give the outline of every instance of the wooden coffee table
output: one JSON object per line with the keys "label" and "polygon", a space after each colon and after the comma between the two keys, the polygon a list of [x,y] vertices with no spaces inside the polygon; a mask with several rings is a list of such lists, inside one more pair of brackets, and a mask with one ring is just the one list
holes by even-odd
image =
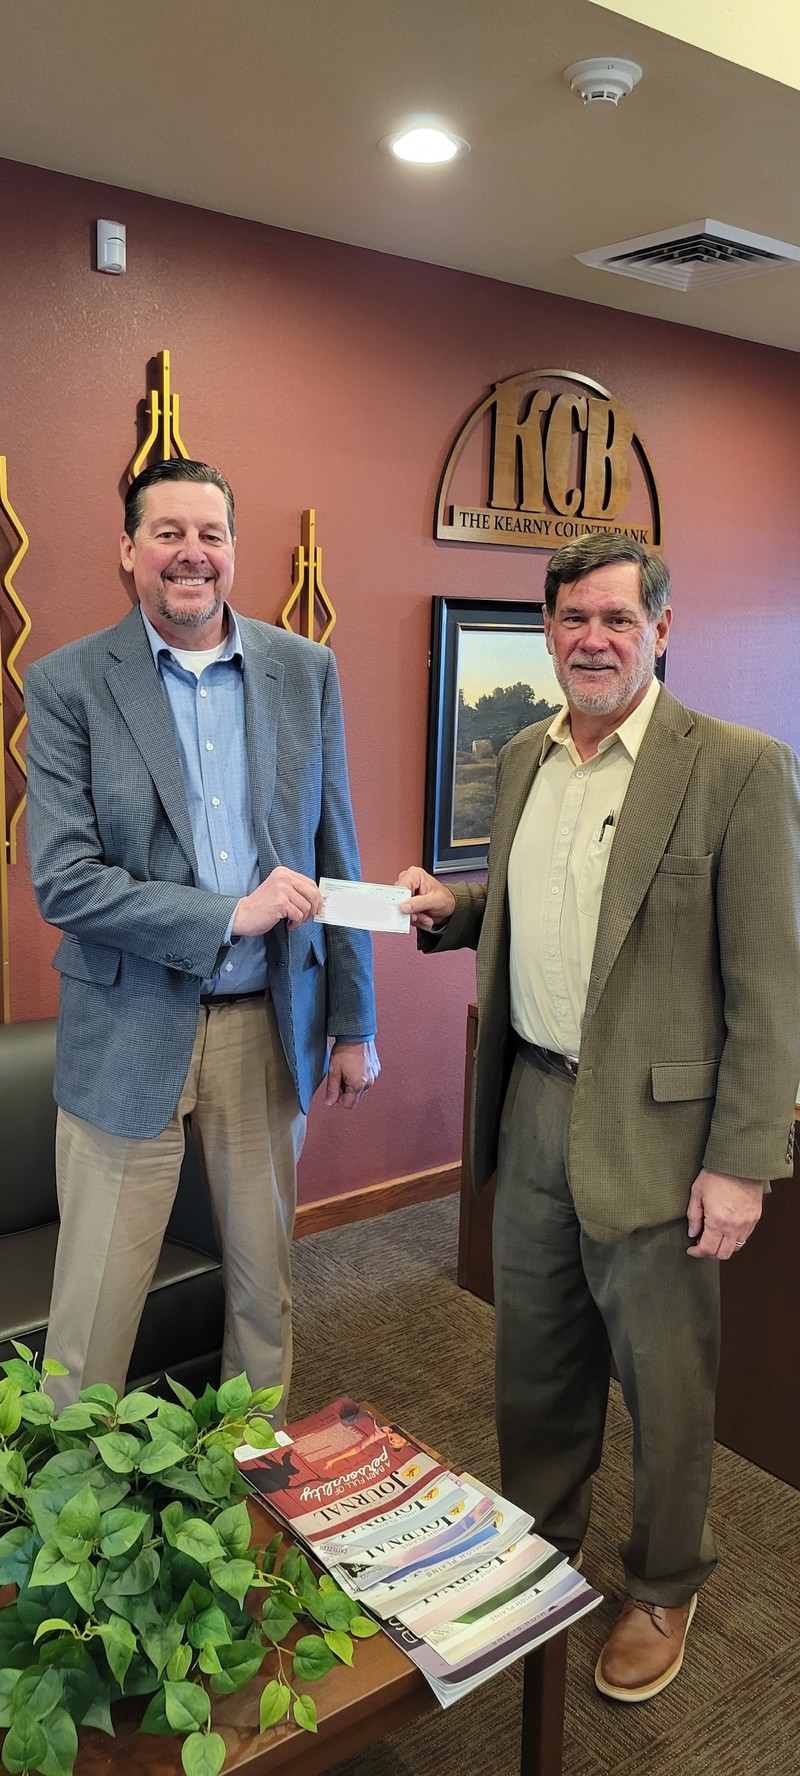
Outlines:
{"label": "wooden coffee table", "polygon": [[[213,1698],[212,1727],[224,1737],[228,1755],[221,1775],[270,1776],[296,1771],[303,1776],[318,1776],[421,1717],[440,1707],[420,1672],[384,1633],[356,1643],[353,1668],[338,1664],[318,1682],[308,1686],[317,1706],[318,1732],[314,1736],[286,1722],[260,1737],[257,1732],[259,1696],[277,1661],[269,1654],[260,1673],[237,1693]],[[566,1672],[567,1632],[563,1631],[524,1659],[520,1776],[561,1776]],[[74,1776],[181,1776],[180,1739],[138,1733],[144,1700],[119,1703],[114,1711],[115,1737],[82,1726]],[[255,1500],[248,1502],[260,1539],[269,1540],[279,1526]],[[0,1607],[12,1598],[12,1588],[0,1586]],[[469,1695],[455,1706],[467,1711],[472,1703]]]}
{"label": "wooden coffee table", "polygon": [[[271,1776],[295,1771],[304,1776],[319,1776],[420,1717],[438,1710],[439,1704],[419,1671],[384,1633],[356,1643],[353,1668],[338,1664],[321,1681],[307,1686],[317,1705],[318,1731],[315,1736],[285,1722],[261,1737],[257,1732],[259,1696],[275,1662],[269,1655],[260,1673],[236,1694],[213,1698],[212,1725],[225,1739],[228,1754],[221,1776],[240,1771],[243,1776]],[[564,1630],[524,1659],[520,1776],[561,1776],[566,1672],[567,1634]],[[139,1734],[136,1728],[142,1712],[142,1702],[118,1705],[114,1714],[116,1736],[113,1740],[95,1728],[82,1728],[74,1776],[182,1776],[179,1739]],[[248,1502],[260,1539],[269,1540],[278,1526],[255,1499]],[[467,1711],[472,1703],[469,1695],[455,1706]]]}

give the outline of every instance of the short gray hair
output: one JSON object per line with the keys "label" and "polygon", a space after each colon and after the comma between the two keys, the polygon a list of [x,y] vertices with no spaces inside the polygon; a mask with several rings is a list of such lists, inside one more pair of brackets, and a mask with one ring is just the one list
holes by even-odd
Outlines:
{"label": "short gray hair", "polygon": [[650,621],[655,622],[662,614],[669,600],[671,575],[663,558],[634,539],[609,532],[591,532],[565,546],[553,554],[548,564],[545,579],[545,603],[549,616],[554,616],[559,588],[577,581],[593,570],[613,563],[631,561],[640,567],[640,591],[642,603]]}
{"label": "short gray hair", "polygon": [[144,495],[148,487],[166,481],[189,481],[214,485],[223,493],[226,506],[228,526],[231,538],[235,536],[233,495],[228,482],[218,469],[202,462],[180,458],[170,458],[146,468],[132,480],[126,492],[124,525],[127,535],[133,540],[144,516]]}

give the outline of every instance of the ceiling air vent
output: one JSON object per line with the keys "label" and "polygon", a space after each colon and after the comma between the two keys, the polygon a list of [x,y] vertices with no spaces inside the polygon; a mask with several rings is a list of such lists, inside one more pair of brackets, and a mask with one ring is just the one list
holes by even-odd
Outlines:
{"label": "ceiling air vent", "polygon": [[683,291],[709,284],[758,274],[789,264],[800,262],[800,247],[795,246],[711,220],[702,220],[575,255],[581,263],[621,275]]}

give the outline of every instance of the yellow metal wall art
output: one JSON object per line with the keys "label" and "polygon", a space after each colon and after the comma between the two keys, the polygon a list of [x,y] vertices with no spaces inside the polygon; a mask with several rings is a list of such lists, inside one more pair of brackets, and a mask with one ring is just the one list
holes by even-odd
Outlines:
{"label": "yellow metal wall art", "polygon": [[154,461],[164,462],[173,455],[188,460],[189,454],[180,435],[179,395],[171,389],[170,350],[164,349],[157,356],[158,384],[150,390],[146,411],[149,430],[130,467],[129,474],[131,480],[144,469],[152,451]]}
{"label": "yellow metal wall art", "polygon": [[[22,681],[16,666],[16,660],[31,630],[30,618],[13,585],[14,575],[29,546],[29,538],[9,499],[7,480],[7,458],[0,455],[0,512],[3,529],[11,531],[13,555],[0,577],[3,599],[0,609],[0,722],[3,738],[3,767],[0,773],[0,1004],[0,1022],[10,1022],[8,868],[16,859],[16,833],[25,805],[26,766],[19,744],[27,719],[22,702]],[[21,705],[19,714],[6,738],[7,721],[4,699],[5,681],[10,681]],[[5,638],[10,634],[12,638],[6,647]]]}
{"label": "yellow metal wall art", "polygon": [[[301,527],[301,542],[293,552],[293,582],[289,598],[280,616],[280,624],[287,630],[293,630],[322,644],[328,641],[336,620],[336,614],[325,591],[322,580],[322,549],[316,544],[314,508],[302,512]],[[290,620],[296,615],[296,622]]]}

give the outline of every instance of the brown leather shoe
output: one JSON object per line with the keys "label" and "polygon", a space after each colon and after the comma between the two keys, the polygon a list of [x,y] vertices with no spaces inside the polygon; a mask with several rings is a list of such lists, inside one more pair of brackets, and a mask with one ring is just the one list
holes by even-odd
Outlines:
{"label": "brown leather shoe", "polygon": [[599,1657],[595,1671],[596,1686],[603,1694],[617,1700],[628,1702],[646,1701],[659,1693],[676,1677],[682,1665],[687,1634],[696,1608],[696,1593],[687,1604],[675,1607],[664,1607],[626,1597],[620,1615]]}

